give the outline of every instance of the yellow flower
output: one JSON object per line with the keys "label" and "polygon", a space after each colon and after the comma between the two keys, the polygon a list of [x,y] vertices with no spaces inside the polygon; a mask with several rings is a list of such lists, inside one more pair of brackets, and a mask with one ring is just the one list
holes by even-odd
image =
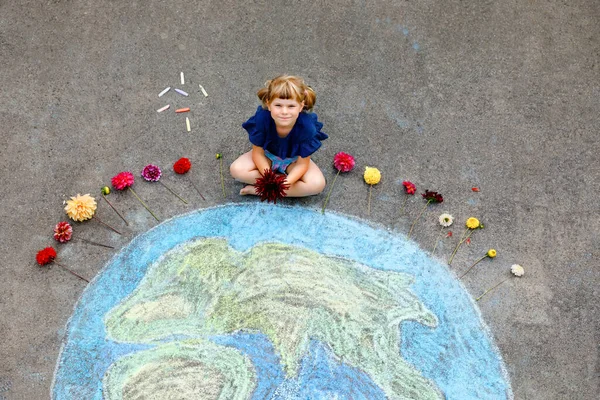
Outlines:
{"label": "yellow flower", "polygon": [[380,171],[376,168],[372,167],[365,167],[364,178],[365,182],[370,185],[378,184],[379,183],[381,179],[381,175]]}
{"label": "yellow flower", "polygon": [[478,219],[474,217],[471,217],[467,219],[466,224],[467,228],[471,229],[475,229],[479,227],[480,225],[480,223]]}
{"label": "yellow flower", "polygon": [[103,195],[107,195],[110,194],[110,188],[107,186],[105,186],[101,188],[101,191]]}
{"label": "yellow flower", "polygon": [[496,250],[494,249],[489,249],[486,255],[491,258],[495,258],[497,254]]}
{"label": "yellow flower", "polygon": [[88,194],[83,195],[77,194],[77,196],[71,198],[71,200],[68,200],[66,205],[65,210],[68,216],[72,219],[76,221],[84,221],[92,218],[94,215],[97,205],[97,204],[94,198]]}

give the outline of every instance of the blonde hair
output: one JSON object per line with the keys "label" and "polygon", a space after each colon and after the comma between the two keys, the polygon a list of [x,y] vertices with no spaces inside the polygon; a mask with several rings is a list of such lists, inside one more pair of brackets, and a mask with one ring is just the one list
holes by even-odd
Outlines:
{"label": "blonde hair", "polygon": [[273,79],[266,81],[264,87],[260,89],[257,93],[258,98],[261,100],[263,108],[267,108],[267,104],[278,98],[287,100],[290,99],[294,100],[300,103],[304,102],[304,106],[303,110],[311,111],[316,101],[316,94],[312,88],[306,84],[302,78],[296,76],[286,75],[281,75]]}

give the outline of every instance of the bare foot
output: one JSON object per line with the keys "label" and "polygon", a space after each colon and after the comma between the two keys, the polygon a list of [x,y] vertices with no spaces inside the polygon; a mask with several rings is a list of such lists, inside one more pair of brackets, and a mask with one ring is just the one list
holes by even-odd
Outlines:
{"label": "bare foot", "polygon": [[255,188],[255,186],[253,185],[247,185],[240,190],[240,195],[256,195]]}

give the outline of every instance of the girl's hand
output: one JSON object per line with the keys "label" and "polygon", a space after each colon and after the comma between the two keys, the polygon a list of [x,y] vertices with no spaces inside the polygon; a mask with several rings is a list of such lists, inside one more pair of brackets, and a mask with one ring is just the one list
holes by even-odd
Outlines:
{"label": "girl's hand", "polygon": [[298,157],[297,161],[290,165],[288,172],[288,177],[287,175],[286,182],[290,185],[292,185],[302,178],[308,170],[310,163],[310,157],[302,158],[303,157]]}
{"label": "girl's hand", "polygon": [[261,176],[262,176],[265,170],[271,168],[271,162],[266,156],[263,148],[258,146],[252,145],[252,159],[257,168],[257,169]]}

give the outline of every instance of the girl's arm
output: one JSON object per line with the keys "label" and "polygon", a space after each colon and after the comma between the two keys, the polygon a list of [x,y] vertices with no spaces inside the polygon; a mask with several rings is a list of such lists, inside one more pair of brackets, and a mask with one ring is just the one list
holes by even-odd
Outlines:
{"label": "girl's arm", "polygon": [[262,177],[265,170],[270,168],[270,164],[268,159],[265,155],[264,148],[254,145],[252,147],[252,159]]}
{"label": "girl's arm", "polygon": [[286,179],[287,184],[291,185],[295,183],[308,171],[310,163],[310,156],[306,157],[307,158],[298,157],[297,161],[295,166]]}

